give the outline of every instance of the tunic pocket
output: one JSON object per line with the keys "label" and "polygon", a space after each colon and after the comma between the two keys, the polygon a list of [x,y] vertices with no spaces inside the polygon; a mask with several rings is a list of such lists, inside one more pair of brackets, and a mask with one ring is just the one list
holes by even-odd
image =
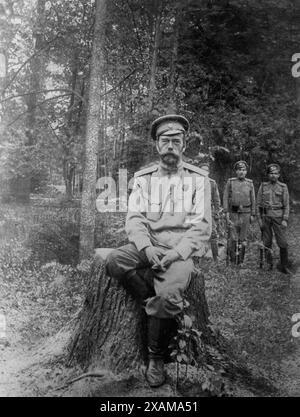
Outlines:
{"label": "tunic pocket", "polygon": [[147,219],[154,221],[156,221],[160,219],[161,215],[161,203],[157,203],[151,202],[149,205],[148,210],[146,214]]}

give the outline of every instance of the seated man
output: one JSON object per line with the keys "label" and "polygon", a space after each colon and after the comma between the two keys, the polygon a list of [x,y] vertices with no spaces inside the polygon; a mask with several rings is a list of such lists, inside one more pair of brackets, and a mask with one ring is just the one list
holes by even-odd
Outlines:
{"label": "seated man", "polygon": [[[127,289],[139,299],[146,311],[148,324],[148,344],[149,362],[146,374],[146,378],[150,386],[155,387],[162,385],[165,380],[163,357],[167,346],[166,330],[171,320],[183,310],[183,294],[189,283],[194,266],[191,258],[211,236],[211,216],[210,183],[205,171],[183,162],[182,155],[186,146],[186,135],[190,125],[185,117],[178,115],[167,115],[154,120],[151,129],[151,134],[160,158],[159,164],[137,172],[132,192],[130,196],[126,221],[126,230],[130,243],[112,252],[107,259],[107,270],[110,275],[120,280]],[[154,290],[150,291],[145,277],[138,271],[152,268],[154,276]]]}

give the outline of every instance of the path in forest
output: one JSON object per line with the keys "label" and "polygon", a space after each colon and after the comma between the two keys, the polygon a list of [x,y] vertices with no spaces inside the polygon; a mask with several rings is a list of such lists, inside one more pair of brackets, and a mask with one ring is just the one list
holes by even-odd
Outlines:
{"label": "path in forest", "polygon": [[29,359],[26,352],[22,349],[15,346],[10,347],[0,347],[0,397],[12,397],[23,396],[24,389],[23,391],[21,380],[20,381],[22,370],[27,366]]}
{"label": "path in forest", "polygon": [[[300,337],[293,337],[292,332],[292,328],[293,324],[291,320],[291,341],[293,348],[293,352],[286,357],[282,359],[281,366],[281,370],[283,378],[281,384],[287,396],[300,397]],[[299,215],[293,218],[292,227],[289,227],[289,243],[290,251],[293,255],[293,262],[297,265],[300,265],[300,253],[299,249],[300,239],[300,228]],[[291,307],[292,315],[295,314],[300,313],[300,267],[298,266],[298,270],[290,277],[291,301]]]}

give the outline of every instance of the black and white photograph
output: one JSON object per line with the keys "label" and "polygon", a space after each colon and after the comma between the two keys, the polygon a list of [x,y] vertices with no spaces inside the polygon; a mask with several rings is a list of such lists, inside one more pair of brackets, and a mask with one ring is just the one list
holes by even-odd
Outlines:
{"label": "black and white photograph", "polygon": [[257,398],[300,397],[300,0],[0,0],[0,397],[93,398],[96,413],[181,412],[201,413],[205,397]]}

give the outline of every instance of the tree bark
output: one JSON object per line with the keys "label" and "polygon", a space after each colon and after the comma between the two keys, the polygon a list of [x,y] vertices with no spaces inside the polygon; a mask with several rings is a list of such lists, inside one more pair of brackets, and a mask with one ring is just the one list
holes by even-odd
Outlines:
{"label": "tree bark", "polygon": [[176,67],[178,55],[178,41],[180,25],[180,12],[182,9],[180,5],[177,5],[175,12],[175,19],[173,37],[172,44],[172,50],[170,70],[169,89],[169,107],[168,111],[171,113],[176,113],[176,91],[175,93],[176,85]]}
{"label": "tree bark", "polygon": [[[86,297],[77,328],[76,328],[69,346],[69,364],[78,363],[85,369],[95,364],[99,367],[120,374],[137,371],[146,361],[146,315],[140,306],[115,279],[106,275],[104,262],[100,259],[96,259],[92,267]],[[195,317],[194,326],[204,333],[208,333],[208,308],[205,294],[204,279],[202,273],[198,270],[193,277],[187,293],[187,299],[190,304],[190,313]]]}
{"label": "tree bark", "polygon": [[[40,53],[36,53],[43,48],[44,37],[43,33],[44,29],[45,0],[38,0],[35,21],[33,31],[35,57],[31,61],[30,67],[29,88],[30,93],[26,98],[27,111],[26,132],[26,137],[27,139],[26,146],[33,146],[36,142],[37,129],[36,127],[37,91],[41,90],[41,80],[45,57]],[[26,176],[18,178],[19,187],[16,196],[17,200],[21,202],[29,202],[30,192],[31,192],[32,172],[30,157],[29,156],[27,161],[28,167]]]}
{"label": "tree bark", "polygon": [[66,187],[66,198],[70,201],[73,197],[73,185],[75,170],[76,163],[72,154],[71,148],[77,126],[76,122],[74,121],[75,105],[75,95],[77,83],[78,73],[78,51],[75,49],[71,65],[71,70],[70,89],[72,92],[70,96],[70,100],[66,119],[65,132],[65,137],[63,149],[64,149],[63,170],[63,174],[64,180]]}
{"label": "tree bark", "polygon": [[85,159],[85,165],[83,179],[83,190],[81,204],[80,242],[80,259],[84,259],[90,257],[93,252],[94,246],[95,214],[95,203],[96,193],[95,186],[96,182],[97,166],[98,135],[99,129],[99,120],[101,112],[101,101],[100,97],[103,63],[104,59],[103,50],[103,44],[104,30],[106,11],[106,0],[96,0],[95,24],[91,64],[89,91],[89,99],[87,113],[86,144]]}
{"label": "tree bark", "polygon": [[153,102],[155,93],[156,85],[155,79],[156,75],[157,64],[161,33],[161,16],[162,12],[161,7],[161,0],[156,0],[156,10],[157,10],[154,27],[154,40],[152,57],[150,77],[149,84],[149,112],[151,112],[153,108]]}

